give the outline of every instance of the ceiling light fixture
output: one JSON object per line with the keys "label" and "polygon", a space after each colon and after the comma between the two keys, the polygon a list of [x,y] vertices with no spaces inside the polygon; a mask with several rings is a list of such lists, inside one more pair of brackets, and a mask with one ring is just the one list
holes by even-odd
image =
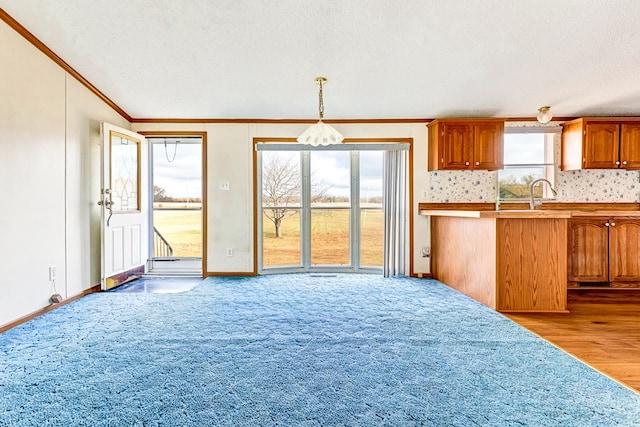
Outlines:
{"label": "ceiling light fixture", "polygon": [[318,77],[314,80],[319,86],[319,121],[308,128],[297,138],[298,143],[315,146],[324,145],[322,146],[340,144],[344,138],[339,132],[329,125],[325,124],[322,120],[324,115],[323,90],[323,84],[327,82],[326,77]]}
{"label": "ceiling light fixture", "polygon": [[543,106],[538,109],[537,119],[539,123],[546,124],[550,122],[552,118],[552,114],[550,110],[550,106]]}

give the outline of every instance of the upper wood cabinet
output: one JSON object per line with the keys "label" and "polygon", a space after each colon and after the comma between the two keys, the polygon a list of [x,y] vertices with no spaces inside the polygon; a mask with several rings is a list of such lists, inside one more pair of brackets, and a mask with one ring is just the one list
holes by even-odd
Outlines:
{"label": "upper wood cabinet", "polygon": [[428,151],[429,155],[428,166],[428,171],[441,170],[494,170],[503,168],[503,145],[504,119],[438,119],[428,123]]}
{"label": "upper wood cabinet", "polygon": [[640,119],[592,118],[581,118],[564,123],[562,137],[562,155],[561,166],[562,170],[593,169],[640,169]]}

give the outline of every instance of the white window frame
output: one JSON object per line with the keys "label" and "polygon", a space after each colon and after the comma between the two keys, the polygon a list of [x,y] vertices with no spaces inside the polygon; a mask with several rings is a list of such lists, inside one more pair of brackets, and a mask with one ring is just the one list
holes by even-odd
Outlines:
{"label": "white window frame", "polygon": [[[527,127],[517,126],[507,126],[505,128],[505,134],[545,134],[547,138],[552,138],[552,144],[546,144],[544,157],[546,161],[543,163],[523,163],[519,164],[511,163],[503,163],[503,170],[521,168],[545,168],[545,174],[544,178],[550,181],[555,188],[557,169],[557,157],[561,134],[562,130],[561,126],[531,126]],[[519,201],[528,200],[528,196],[520,198],[504,198],[500,197],[500,171],[496,175],[496,197],[501,201]],[[543,193],[542,200],[550,200],[555,197],[546,185],[541,186]],[[546,148],[550,146],[550,150]]]}

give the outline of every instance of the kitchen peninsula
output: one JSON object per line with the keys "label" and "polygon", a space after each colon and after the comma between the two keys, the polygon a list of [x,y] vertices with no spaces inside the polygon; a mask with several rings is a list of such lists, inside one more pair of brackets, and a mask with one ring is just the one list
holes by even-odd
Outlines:
{"label": "kitchen peninsula", "polygon": [[442,282],[498,311],[505,312],[567,312],[567,227],[571,212],[560,210],[434,210],[420,209],[420,213],[431,217],[432,276]]}
{"label": "kitchen peninsula", "polygon": [[[610,281],[608,289],[640,288],[640,205],[636,203],[573,203],[551,202],[535,210],[527,209],[527,203],[508,203],[502,205],[503,210],[496,211],[494,203],[419,203],[420,214],[431,218],[431,273],[434,278],[500,312],[567,312],[567,288]],[[582,225],[590,218],[611,226],[620,236],[614,245],[597,244],[601,239],[583,240],[588,236]],[[616,256],[616,268],[601,268],[594,264],[599,250],[608,247],[625,256]],[[592,274],[596,270],[608,270],[619,274],[602,277]],[[579,274],[584,283],[577,284]],[[616,219],[620,226],[608,218]]]}

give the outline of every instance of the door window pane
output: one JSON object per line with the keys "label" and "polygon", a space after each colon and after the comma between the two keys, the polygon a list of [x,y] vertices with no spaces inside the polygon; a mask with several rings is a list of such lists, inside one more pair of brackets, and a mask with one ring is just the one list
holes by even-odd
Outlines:
{"label": "door window pane", "polygon": [[140,211],[139,188],[139,141],[130,138],[124,135],[115,132],[111,132],[111,166],[110,170],[111,180],[111,197],[112,205],[111,209],[115,212]]}

